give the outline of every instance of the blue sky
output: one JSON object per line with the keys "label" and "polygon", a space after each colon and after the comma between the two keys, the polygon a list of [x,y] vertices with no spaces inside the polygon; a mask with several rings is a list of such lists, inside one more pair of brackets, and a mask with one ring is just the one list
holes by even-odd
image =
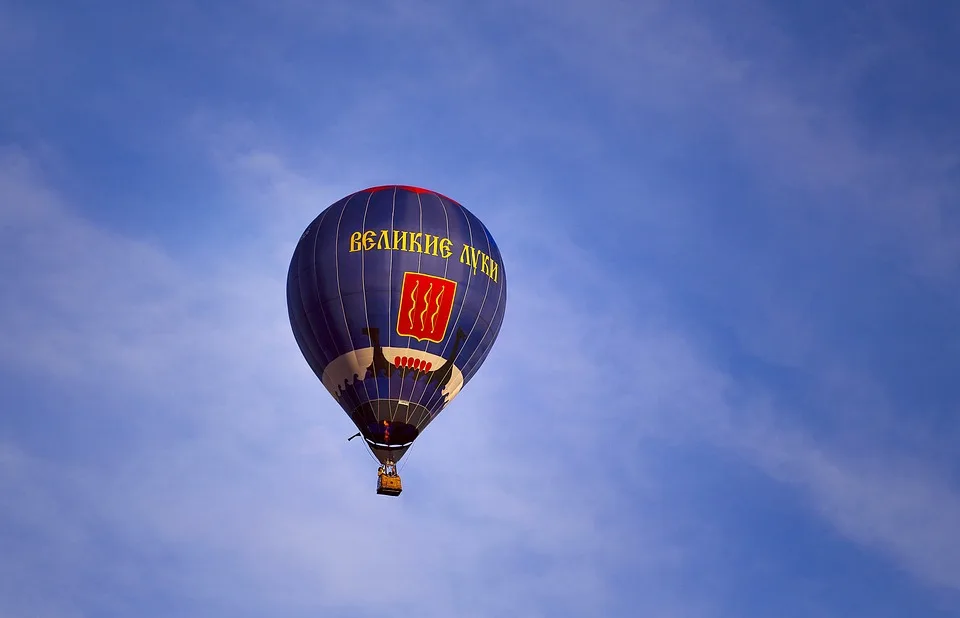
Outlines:
{"label": "blue sky", "polygon": [[[0,616],[40,618],[131,616],[378,616],[389,610],[415,616],[960,617],[960,381],[954,380],[960,361],[960,216],[960,124],[960,4],[945,2],[671,2],[270,0],[64,3],[0,0],[0,469]],[[463,202],[488,225],[501,247],[511,295],[499,341],[482,369],[403,461],[404,495],[395,500],[375,496],[372,462],[348,437],[354,430],[300,357],[287,320],[284,287],[287,265],[300,232],[328,204],[357,189],[391,182],[427,186]]]}

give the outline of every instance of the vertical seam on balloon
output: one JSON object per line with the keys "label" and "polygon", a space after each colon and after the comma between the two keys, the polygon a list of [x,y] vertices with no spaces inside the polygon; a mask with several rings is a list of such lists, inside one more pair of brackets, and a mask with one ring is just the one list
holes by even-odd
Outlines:
{"label": "vertical seam on balloon", "polygon": [[[444,214],[445,220],[445,238],[450,238],[450,222],[445,200],[441,196],[434,194],[434,196],[440,204]],[[428,406],[423,406],[423,397],[426,395],[427,389],[426,386],[418,399],[417,404],[420,408],[426,409],[429,413],[429,417],[432,417],[432,411],[431,413]],[[444,260],[444,272],[443,277],[445,280],[448,276],[449,264],[449,258]],[[440,356],[442,359],[445,347],[442,347]],[[417,424],[418,430],[422,423],[422,422]],[[432,401],[432,397],[428,401],[428,405]]]}
{"label": "vertical seam on balloon", "polygon": [[[419,233],[423,236],[423,207],[420,193],[416,193],[419,210]],[[418,260],[417,273],[420,274],[422,269],[422,252],[418,252]],[[409,424],[410,418],[412,413],[410,404],[407,405],[407,413],[405,417],[404,423]],[[413,392],[416,388],[416,379],[412,387],[410,399],[413,400]],[[410,340],[409,337],[407,347],[410,348]],[[429,349],[429,342],[424,348]]]}
{"label": "vertical seam on balloon", "polygon": [[[314,244],[311,253],[311,263],[313,274],[313,285],[317,298],[318,315],[322,319],[332,343],[334,339],[333,333],[326,315],[323,309],[323,303],[320,297],[320,290],[317,284],[317,257],[316,253],[321,227],[327,216],[333,210],[332,206],[325,210],[321,217],[314,234]],[[315,337],[317,333],[308,317],[308,322]],[[324,369],[331,362],[337,357],[335,356],[326,360]],[[306,308],[304,305],[304,312],[306,316]],[[320,350],[323,351],[321,345]]]}
{"label": "vertical seam on balloon", "polygon": [[[481,317],[483,308],[485,304],[489,289],[492,280],[491,277],[487,276],[487,283],[481,304],[477,311],[477,315],[474,323],[464,342],[464,345],[469,340],[473,333]],[[457,367],[457,360],[467,346],[463,345],[457,353],[453,360],[453,365]],[[484,231],[488,241],[488,253],[490,250],[489,235]],[[460,371],[463,375],[463,370]]]}
{"label": "vertical seam on balloon", "polygon": [[[361,246],[360,256],[361,254],[361,288],[364,305],[365,322],[367,327],[368,338],[370,331],[370,324],[366,298],[365,283],[365,257],[366,251],[363,251]],[[367,196],[364,213],[361,225],[361,238],[366,229],[365,224],[370,202],[374,194],[371,191]],[[373,362],[374,374],[374,381],[376,388],[378,401],[380,398],[379,387],[379,383],[376,378],[376,364]],[[370,396],[369,390],[367,386],[365,372],[362,378],[365,392],[369,404]]]}
{"label": "vertical seam on balloon", "polygon": [[[346,336],[347,336],[351,350],[355,352],[356,347],[353,342],[349,327],[349,323],[346,314],[340,282],[339,263],[339,237],[342,220],[346,210],[356,193],[346,200],[339,216],[335,236],[334,250],[335,264],[335,269],[337,284],[337,294],[340,302]],[[365,380],[361,378],[368,401],[369,401],[369,394]]]}
{"label": "vertical seam on balloon", "polygon": [[[304,354],[312,370],[316,372],[316,365],[323,363],[325,369],[327,363],[326,356],[314,351],[320,349],[317,341],[316,332],[307,314],[302,287],[304,282],[299,273],[302,261],[306,252],[302,247],[298,246],[291,261],[295,263],[297,271],[297,296],[303,318],[313,337],[312,343],[305,335],[298,334],[298,328],[294,328],[294,335],[301,350]],[[304,323],[296,319],[297,327],[302,328]],[[290,316],[293,322],[295,312],[291,309]],[[289,273],[288,275],[288,287],[289,285]],[[292,262],[291,268],[295,267]],[[322,382],[322,371],[320,377]]]}
{"label": "vertical seam on balloon", "polygon": [[[394,275],[393,270],[393,249],[390,252],[390,262],[388,280],[388,318],[386,326],[386,341],[382,343],[383,347],[388,347],[391,341],[393,329],[392,324],[392,307],[393,303],[392,292],[392,283]],[[394,186],[391,206],[390,233],[392,237],[395,232],[395,218],[397,190]],[[393,373],[392,369],[388,374],[387,382],[388,398],[392,389]],[[380,420],[378,416],[377,420]]]}
{"label": "vertical seam on balloon", "polygon": [[[481,350],[481,343],[487,338],[494,323],[498,312],[500,308],[501,301],[506,285],[505,270],[500,282],[500,289],[498,293],[497,303],[494,309],[493,317],[487,325],[485,332],[478,341],[478,345],[464,363],[462,372],[464,383],[473,375],[467,373],[467,367],[473,359],[476,354]],[[492,248],[491,235],[489,230],[485,230],[488,243],[488,255],[492,258]],[[486,295],[478,313],[478,322],[481,316],[486,297]],[[501,262],[500,269],[504,268]]]}
{"label": "vertical seam on balloon", "polygon": [[[464,288],[464,292],[461,298],[460,308],[456,318],[453,323],[454,327],[458,324],[464,308],[466,299],[469,293],[470,287],[473,277],[469,275],[469,265],[467,265],[468,269],[468,273],[467,284]],[[470,240],[470,245],[473,246],[472,227],[470,224],[469,218],[463,208],[460,208],[466,222],[468,230],[468,237]],[[446,353],[447,347],[453,339],[448,338],[442,350],[441,357]]]}
{"label": "vertical seam on balloon", "polygon": [[[329,362],[317,340],[317,332],[307,313],[307,309],[302,289],[305,282],[303,278],[298,275],[298,284],[300,288],[299,293],[300,302],[305,320],[313,337],[313,345],[320,353],[314,357],[312,348],[311,355],[324,364],[324,370]],[[299,271],[302,262],[305,258],[307,251],[298,249],[294,252],[297,259],[297,267]],[[320,222],[317,225],[317,229],[324,218],[322,214]],[[315,264],[314,266],[314,276],[315,274]],[[314,285],[315,283],[315,275],[314,277]]]}
{"label": "vertical seam on balloon", "polygon": [[[322,318],[327,329],[331,343],[335,343],[333,332],[326,314],[323,310],[323,301],[320,295],[320,288],[317,284],[317,247],[319,239],[319,229],[326,217],[326,215],[333,208],[329,208],[318,226],[318,230],[314,237],[314,245],[312,253],[313,282],[317,297],[318,307],[320,309],[319,314]],[[328,363],[336,358],[336,356],[328,361]]]}
{"label": "vertical seam on balloon", "polygon": [[[464,292],[461,298],[460,308],[458,312],[457,317],[452,324],[454,329],[459,329],[458,325],[469,293],[473,277],[469,273],[469,265],[467,265],[468,269],[468,273],[467,284],[464,288]],[[473,246],[472,228],[469,217],[465,209],[458,202],[452,202],[457,205],[461,212],[467,225],[469,242],[471,247]],[[443,400],[442,389],[438,389],[437,393],[428,400],[428,408],[433,405],[435,399]],[[455,341],[456,337],[456,331],[454,331],[445,343],[440,356],[443,357],[446,353],[447,347],[451,341]],[[419,428],[423,424],[422,420],[416,427]],[[451,371],[457,367],[454,362]],[[466,340],[464,340],[462,345],[467,344]],[[429,416],[432,420],[433,413]]]}
{"label": "vertical seam on balloon", "polygon": [[[434,194],[435,197],[439,202],[444,213],[445,221],[445,227],[446,231],[445,238],[450,238],[450,226],[449,215],[447,210],[445,201],[441,196]],[[433,415],[429,408],[429,405],[433,398],[428,400],[428,406],[424,406],[423,399],[427,392],[426,386],[417,401],[417,406],[428,411],[428,418],[432,418]],[[443,277],[445,280],[448,276],[449,264],[449,258],[444,260],[444,272]],[[421,422],[416,425],[418,429],[422,424],[423,418],[421,418]],[[445,345],[441,350],[440,358],[445,349]]]}
{"label": "vertical seam on balloon", "polygon": [[[444,214],[445,222],[445,238],[450,238],[450,222],[445,200],[440,195],[433,193],[433,197],[438,201]],[[418,408],[423,409],[427,411],[427,420],[433,416],[428,407],[423,406],[423,398],[427,391],[426,385],[417,401]],[[445,259],[443,277],[445,280],[448,276],[449,264],[449,259]],[[421,418],[421,422],[416,425],[418,432],[423,423],[424,418]],[[422,202],[421,204],[421,233],[422,231]],[[412,451],[413,445],[409,446]],[[430,345],[426,346],[429,350]],[[416,440],[412,443],[416,444]]]}

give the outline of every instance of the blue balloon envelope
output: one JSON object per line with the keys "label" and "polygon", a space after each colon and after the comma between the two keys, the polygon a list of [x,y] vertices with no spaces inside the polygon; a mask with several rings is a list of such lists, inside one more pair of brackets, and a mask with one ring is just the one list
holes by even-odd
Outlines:
{"label": "blue balloon envelope", "polygon": [[304,231],[292,257],[287,279],[287,302],[292,329],[303,356],[322,383],[356,425],[371,451],[381,463],[395,464],[433,419],[451,402],[484,362],[500,331],[506,305],[506,279],[500,251],[486,226],[461,204],[435,192],[411,186],[391,185],[370,188],[352,194],[327,207]]}

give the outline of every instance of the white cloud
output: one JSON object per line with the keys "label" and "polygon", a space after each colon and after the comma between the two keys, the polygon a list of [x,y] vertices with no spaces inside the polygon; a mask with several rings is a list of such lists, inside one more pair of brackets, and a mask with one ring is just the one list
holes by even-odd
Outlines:
{"label": "white cloud", "polygon": [[[778,419],[773,410],[754,405],[741,417],[751,417],[751,421],[731,424],[723,430],[721,442],[739,451],[775,479],[797,486],[810,500],[811,507],[846,537],[889,558],[924,583],[960,592],[960,537],[955,522],[960,520],[960,491],[947,470],[931,461],[924,452],[909,448],[910,444],[899,447],[881,447],[870,439],[866,445],[852,446],[851,441],[832,437],[814,438],[788,423]],[[874,432],[868,424],[860,428],[867,436]]]}
{"label": "white cloud", "polygon": [[[373,495],[373,470],[354,443],[345,443],[350,427],[301,360],[285,320],[283,269],[276,268],[289,236],[262,239],[268,259],[260,268],[244,249],[199,269],[149,243],[107,232],[76,216],[19,157],[0,168],[1,199],[20,206],[4,212],[5,259],[34,268],[13,280],[0,306],[6,331],[0,358],[11,375],[44,376],[54,391],[77,385],[111,391],[108,409],[95,409],[100,401],[77,401],[45,420],[55,427],[59,414],[83,415],[91,429],[118,423],[131,430],[134,444],[98,443],[99,457],[64,455],[51,460],[32,452],[31,443],[4,443],[4,491],[22,498],[16,520],[51,546],[56,580],[46,580],[44,563],[27,560],[38,586],[81,587],[94,574],[110,585],[148,586],[226,613],[251,606],[282,608],[294,613],[337,607],[374,612],[389,607],[415,607],[421,615],[470,615],[465,602],[479,615],[504,612],[538,615],[556,603],[571,611],[596,609],[607,595],[603,573],[619,560],[636,560],[619,552],[617,535],[639,517],[591,459],[591,450],[610,438],[595,417],[612,415],[590,403],[598,380],[616,370],[618,359],[600,355],[579,315],[537,282],[538,270],[517,265],[515,279],[529,283],[512,295],[509,322],[490,362],[411,453],[405,496],[392,502]],[[297,179],[267,154],[243,160],[272,177],[263,198],[272,205],[280,196],[307,212],[310,200],[295,198]],[[532,346],[543,343],[528,326],[534,323],[557,331],[548,365]],[[122,548],[119,567],[83,570],[76,563],[108,561],[110,545]],[[388,597],[369,594],[379,568],[394,585]],[[81,540],[81,549],[66,557],[60,530]],[[151,562],[158,555],[170,555],[177,568],[159,570]],[[22,611],[32,611],[36,598],[13,591]],[[579,365],[563,364],[561,354],[587,355]],[[601,512],[612,518],[603,529],[595,521]],[[50,522],[54,513],[71,513],[68,521]],[[542,422],[540,413],[553,410],[557,421]],[[502,565],[539,562],[537,570]],[[76,592],[75,601],[102,602]]]}

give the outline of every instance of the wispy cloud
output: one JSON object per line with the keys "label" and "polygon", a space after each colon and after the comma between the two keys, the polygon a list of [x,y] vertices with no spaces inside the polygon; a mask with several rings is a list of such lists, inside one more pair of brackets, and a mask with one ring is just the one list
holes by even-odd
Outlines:
{"label": "wispy cloud", "polygon": [[926,583],[956,591],[960,590],[960,539],[957,535],[955,523],[960,515],[960,491],[948,472],[926,462],[922,453],[902,453],[885,449],[859,449],[846,453],[840,445],[819,444],[798,432],[779,430],[758,432],[754,427],[746,431],[755,434],[743,440],[751,458],[775,478],[801,487],[811,497],[813,506],[843,534],[867,547],[879,550]]}
{"label": "wispy cloud", "polygon": [[[689,3],[633,3],[603,2],[586,8],[575,3],[559,3],[546,10],[538,3],[517,2],[528,40],[552,54],[587,90],[603,92],[602,103],[618,119],[594,123],[597,130],[615,122],[620,137],[607,152],[631,162],[638,151],[652,150],[673,161],[696,160],[702,168],[657,166],[647,173],[668,173],[670,190],[679,182],[698,190],[716,171],[710,167],[722,162],[724,172],[747,175],[751,194],[740,193],[740,200],[763,201],[780,233],[790,230],[798,238],[829,238],[847,253],[861,251],[874,260],[879,253],[893,251],[914,270],[943,280],[957,269],[959,228],[948,212],[960,189],[956,179],[957,158],[942,137],[915,131],[926,120],[895,117],[879,107],[886,91],[913,73],[940,75],[953,60],[922,49],[923,35],[881,9],[862,11],[835,11],[830,22],[821,22],[816,44],[798,37],[788,8],[744,1],[719,12]],[[911,81],[918,99],[937,91],[937,80]],[[719,149],[728,156],[708,162],[695,154]],[[634,184],[647,174],[637,169],[623,184]],[[628,164],[615,168],[627,174]]]}
{"label": "wispy cloud", "polygon": [[[82,541],[76,560],[105,560],[110,546],[121,551],[120,562],[137,573],[58,570],[46,584],[67,586],[73,603],[105,608],[137,604],[145,584],[181,600],[193,596],[212,611],[281,605],[296,613],[338,607],[352,612],[407,605],[433,616],[464,612],[465,603],[481,614],[518,611],[532,616],[556,603],[586,611],[606,596],[602,572],[618,559],[615,529],[626,529],[637,513],[617,512],[618,491],[600,476],[589,484],[556,482],[569,472],[571,478],[597,474],[590,456],[607,431],[588,407],[595,383],[615,369],[617,361],[562,363],[592,343],[576,312],[559,312],[551,288],[519,288],[500,356],[411,454],[407,494],[400,503],[375,502],[362,456],[343,441],[349,425],[296,356],[283,309],[283,269],[235,262],[236,253],[199,271],[147,243],[104,232],[77,217],[17,157],[3,167],[3,196],[22,205],[21,218],[7,218],[7,239],[24,239],[6,258],[35,268],[4,295],[5,365],[24,375],[111,391],[128,408],[123,415],[93,407],[102,397],[72,403],[46,420],[83,414],[87,428],[77,439],[86,439],[115,422],[138,428],[124,445],[100,439],[97,459],[45,458],[30,452],[38,446],[5,444],[5,493],[18,499],[17,522],[58,548],[57,528]],[[83,592],[89,577],[102,577],[118,586],[130,576],[141,582],[127,594],[109,601]],[[369,573],[387,567],[397,590],[383,602],[369,599]],[[572,336],[554,341],[555,350],[532,351],[543,339],[522,334],[533,324]],[[497,564],[536,562],[541,566],[504,576]],[[47,238],[70,248],[46,265]],[[56,512],[72,513],[67,522],[48,523]],[[41,582],[43,564],[28,560]],[[517,279],[533,276],[518,262]],[[30,597],[11,591],[11,598],[30,604]],[[533,412],[517,419],[518,405]],[[558,361],[544,366],[543,351]],[[254,595],[237,596],[236,585]],[[161,569],[166,560],[181,566]],[[609,518],[602,530],[596,518]]]}
{"label": "wispy cloud", "polygon": [[[554,603],[587,611],[605,597],[612,568],[663,569],[679,574],[691,566],[690,548],[671,531],[686,511],[680,504],[673,515],[640,507],[635,500],[656,495],[663,480],[649,475],[643,444],[651,439],[668,444],[712,443],[739,453],[777,479],[799,484],[813,498],[812,506],[852,538],[887,553],[928,581],[957,587],[949,560],[932,550],[953,538],[943,505],[956,501],[955,489],[930,471],[891,481],[885,464],[862,467],[829,445],[815,445],[795,426],[771,423],[754,402],[760,396],[711,366],[693,343],[670,323],[668,301],[652,284],[642,305],[610,305],[619,282],[556,230],[541,229],[541,237],[504,235],[503,249],[539,257],[513,261],[511,315],[496,353],[471,388],[412,452],[406,501],[397,507],[371,501],[359,454],[342,449],[348,427],[297,357],[282,313],[282,244],[262,271],[247,263],[190,270],[155,246],[110,235],[73,216],[19,157],[5,165],[4,193],[28,208],[9,220],[12,239],[37,229],[76,243],[69,258],[45,267],[34,259],[46,247],[23,244],[7,258],[38,263],[29,293],[5,296],[7,313],[16,308],[10,301],[28,299],[3,358],[25,371],[112,387],[148,401],[124,421],[160,434],[136,442],[139,452],[124,447],[125,464],[44,462],[21,447],[5,446],[4,469],[8,495],[20,496],[17,521],[59,548],[56,529],[76,540],[71,561],[53,558],[59,566],[101,555],[107,543],[124,547],[124,563],[182,604],[187,594],[213,611],[240,611],[244,606],[285,607],[291,612],[369,608],[367,574],[382,564],[384,544],[390,544],[397,592],[390,603],[422,607],[425,595],[436,614],[460,611],[467,601],[481,614],[525,610],[531,615]],[[271,171],[261,199],[304,205],[320,191],[287,169],[276,155],[257,155],[253,179]],[[682,615],[716,615],[704,608],[705,599],[683,599],[666,577],[661,591],[646,590],[638,603]],[[627,358],[634,373],[628,387],[599,398],[595,387],[621,374]],[[46,342],[55,319],[87,345]],[[494,564],[541,564],[504,579]],[[117,420],[77,404],[92,427]],[[479,585],[498,594],[464,598],[463,587]],[[55,574],[74,587],[83,585],[84,575],[68,571]],[[70,280],[82,293],[56,296],[62,280]],[[924,534],[908,539],[898,525],[905,519]],[[183,566],[170,571],[153,562],[165,555]],[[69,521],[43,524],[64,509],[76,514]],[[146,365],[131,362],[132,350],[149,353]],[[73,361],[67,374],[45,356]],[[132,574],[111,572],[98,575],[119,583]],[[886,499],[912,487],[912,501]],[[75,603],[108,603],[104,599],[75,598]],[[238,584],[254,596],[236,597]],[[572,271],[580,285],[563,284]],[[384,530],[369,524],[385,516]],[[449,570],[450,561],[471,566]],[[139,603],[133,596],[112,603]]]}

